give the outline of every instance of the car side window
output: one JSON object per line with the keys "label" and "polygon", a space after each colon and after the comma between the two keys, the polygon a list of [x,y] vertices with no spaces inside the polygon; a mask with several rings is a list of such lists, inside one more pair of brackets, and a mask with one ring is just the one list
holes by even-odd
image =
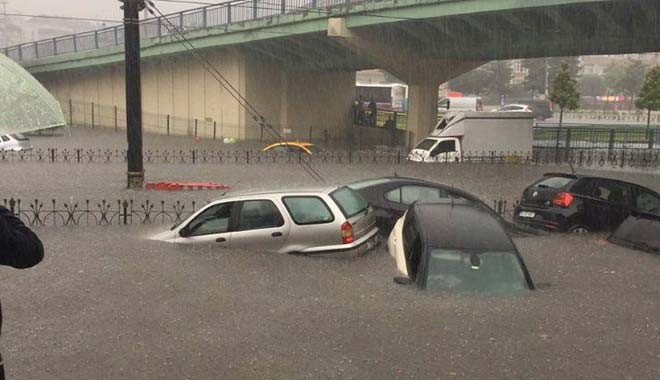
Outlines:
{"label": "car side window", "polygon": [[411,185],[409,186],[401,186],[401,203],[408,205],[416,201],[427,202],[433,202],[442,199],[450,198],[447,191],[443,189],[424,186],[417,186]]}
{"label": "car side window", "polygon": [[635,207],[639,210],[647,212],[660,209],[660,198],[656,195],[642,188],[638,188],[637,193],[635,199]]}
{"label": "car side window", "polygon": [[320,224],[334,222],[334,217],[331,211],[325,202],[321,198],[312,196],[294,196],[292,197],[283,197],[283,202],[294,222],[298,225]]}
{"label": "car side window", "polygon": [[284,219],[279,211],[272,201],[268,200],[252,200],[242,202],[239,215],[237,231],[241,231],[281,227],[284,223]]}
{"label": "car side window", "polygon": [[385,199],[392,202],[397,203],[401,203],[401,187],[397,187],[397,188],[391,190],[385,193]]}
{"label": "car side window", "polygon": [[269,150],[272,152],[278,154],[286,153],[287,152],[287,148],[283,146],[276,146]]}
{"label": "car side window", "polygon": [[201,213],[187,225],[188,232],[188,236],[200,236],[212,234],[224,233],[229,231],[229,224],[231,216],[231,212],[234,204],[233,202],[212,205]]}
{"label": "car side window", "polygon": [[625,205],[629,205],[630,193],[629,187],[624,184],[615,181],[599,180],[593,190],[591,195],[595,198],[614,204]]}
{"label": "car side window", "polygon": [[0,136],[0,137],[2,141],[2,142],[6,142],[10,140],[9,139],[6,135],[4,135]]}
{"label": "car side window", "polygon": [[437,147],[435,147],[431,153],[432,157],[440,154],[453,152],[456,151],[456,147],[455,140],[448,140],[440,142]]}

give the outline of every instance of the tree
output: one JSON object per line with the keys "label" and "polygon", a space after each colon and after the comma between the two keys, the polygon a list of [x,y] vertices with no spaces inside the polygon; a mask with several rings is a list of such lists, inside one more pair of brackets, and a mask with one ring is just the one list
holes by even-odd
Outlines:
{"label": "tree", "polygon": [[639,108],[648,110],[647,123],[647,129],[650,129],[650,119],[651,111],[656,111],[660,110],[660,65],[657,65],[647,73],[637,101],[635,105]]}
{"label": "tree", "polygon": [[580,71],[579,57],[549,57],[547,58],[541,58],[527,59],[523,60],[522,64],[528,71],[527,77],[523,85],[529,91],[538,94],[546,94],[546,74],[550,84],[560,71],[563,64],[567,64],[569,72],[573,77],[577,77]]}
{"label": "tree", "polygon": [[647,66],[643,64],[643,62],[639,60],[629,60],[625,66],[624,73],[618,86],[623,93],[630,98],[630,108],[632,111],[635,96],[639,93],[642,87],[647,70]]}
{"label": "tree", "polygon": [[580,91],[582,95],[596,97],[604,94],[606,90],[605,82],[602,76],[592,74],[590,75],[585,75],[580,78]]}
{"label": "tree", "polygon": [[485,65],[461,75],[453,79],[449,83],[449,87],[454,91],[458,91],[467,94],[480,94],[484,92],[488,79],[489,75],[488,71],[484,69]]}
{"label": "tree", "polygon": [[458,77],[450,81],[449,86],[452,90],[462,92],[467,94],[490,95],[496,96],[503,95],[507,95],[510,91],[510,84],[512,76],[512,69],[508,61],[493,61]]}
{"label": "tree", "polygon": [[563,112],[565,108],[569,110],[574,110],[578,108],[580,95],[577,88],[577,80],[573,78],[570,72],[568,64],[563,64],[560,70],[551,83],[549,93],[549,99],[560,107],[560,116],[559,127],[561,128],[563,120]]}

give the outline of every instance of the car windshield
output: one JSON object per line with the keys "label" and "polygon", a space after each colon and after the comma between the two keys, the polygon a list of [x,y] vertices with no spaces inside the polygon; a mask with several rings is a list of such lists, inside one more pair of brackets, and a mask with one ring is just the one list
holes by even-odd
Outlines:
{"label": "car windshield", "polygon": [[415,148],[416,149],[429,151],[437,142],[437,140],[435,139],[424,139],[423,141],[418,144]]}
{"label": "car windshield", "polygon": [[428,290],[448,290],[460,292],[468,292],[488,294],[509,294],[529,289],[524,273],[514,252],[491,252],[473,253],[455,250],[437,249],[432,249],[430,253],[430,261],[426,285]]}
{"label": "car windshield", "polygon": [[11,137],[18,141],[26,141],[30,139],[20,133],[16,133],[14,134],[10,134]]}
{"label": "car windshield", "polygon": [[364,198],[356,191],[348,187],[343,187],[330,194],[331,198],[337,203],[346,218],[350,218],[367,209],[368,208],[368,204]]}
{"label": "car windshield", "polygon": [[536,184],[537,187],[546,188],[550,188],[557,189],[562,188],[570,182],[574,180],[574,178],[566,177],[547,177]]}

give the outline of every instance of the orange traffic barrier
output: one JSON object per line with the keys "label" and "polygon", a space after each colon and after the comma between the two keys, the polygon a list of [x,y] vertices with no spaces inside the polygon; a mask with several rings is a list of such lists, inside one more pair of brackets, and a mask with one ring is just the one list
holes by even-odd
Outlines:
{"label": "orange traffic barrier", "polygon": [[178,182],[166,181],[164,182],[149,182],[145,185],[146,190],[167,191],[176,191],[199,190],[222,190],[229,189],[229,186],[226,185],[208,182]]}

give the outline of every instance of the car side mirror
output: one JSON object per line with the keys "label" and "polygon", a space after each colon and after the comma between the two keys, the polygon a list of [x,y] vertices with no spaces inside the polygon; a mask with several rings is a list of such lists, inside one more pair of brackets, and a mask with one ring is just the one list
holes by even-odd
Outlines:
{"label": "car side mirror", "polygon": [[413,283],[411,279],[407,277],[399,276],[393,278],[394,283],[401,285],[410,285]]}

